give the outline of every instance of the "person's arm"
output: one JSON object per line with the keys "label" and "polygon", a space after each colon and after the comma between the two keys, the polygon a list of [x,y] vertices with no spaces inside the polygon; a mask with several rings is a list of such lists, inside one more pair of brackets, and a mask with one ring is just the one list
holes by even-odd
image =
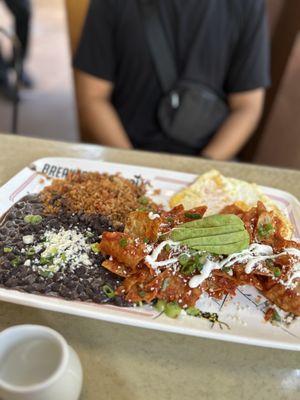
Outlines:
{"label": "person's arm", "polygon": [[77,102],[79,117],[81,128],[92,140],[98,143],[109,146],[123,148],[131,148],[132,146],[118,115],[111,102],[111,97],[113,90],[113,83],[109,81],[98,78],[78,70],[75,70],[75,78]]}
{"label": "person's arm", "polygon": [[265,89],[261,88],[245,92],[230,94],[228,97],[228,101],[230,109],[230,113],[228,117],[221,126],[218,131],[201,153],[203,156],[218,160],[229,160],[236,156],[243,146],[247,141],[256,128],[261,116],[263,108],[265,93]]}

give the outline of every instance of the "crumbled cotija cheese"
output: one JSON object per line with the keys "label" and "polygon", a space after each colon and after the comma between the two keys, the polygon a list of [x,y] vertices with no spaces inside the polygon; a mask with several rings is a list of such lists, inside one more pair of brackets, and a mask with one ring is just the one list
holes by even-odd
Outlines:
{"label": "crumbled cotija cheese", "polygon": [[45,244],[45,250],[41,253],[42,257],[50,257],[54,255],[53,262],[54,265],[61,263],[62,257],[65,264],[68,264],[71,269],[75,269],[78,264],[82,264],[87,266],[91,264],[87,252],[91,251],[90,250],[90,244],[86,243],[86,239],[81,233],[74,229],[66,230],[62,228],[57,232],[49,231],[45,231],[44,237],[46,241]]}
{"label": "crumbled cotija cheese", "polygon": [[91,266],[91,262],[88,254],[91,250],[91,244],[87,243],[85,236],[76,229],[67,229],[61,228],[59,231],[47,230],[42,237],[42,242],[36,244],[34,247],[36,257],[31,262],[34,270],[46,271],[52,274],[67,268],[73,271],[81,265],[87,266]]}

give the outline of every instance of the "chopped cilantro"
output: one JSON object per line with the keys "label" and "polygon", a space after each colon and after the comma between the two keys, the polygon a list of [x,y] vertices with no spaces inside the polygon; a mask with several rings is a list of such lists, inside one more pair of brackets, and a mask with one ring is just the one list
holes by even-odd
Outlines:
{"label": "chopped cilantro", "polygon": [[181,254],[178,259],[179,262],[181,266],[185,266],[188,262],[190,258],[187,254]]}
{"label": "chopped cilantro", "polygon": [[128,242],[126,238],[124,237],[122,237],[119,241],[120,246],[123,248],[125,248],[127,246]]}
{"label": "chopped cilantro", "polygon": [[171,248],[171,246],[167,243],[164,248],[165,251],[170,252]]}
{"label": "chopped cilantro", "polygon": [[151,241],[149,239],[145,237],[143,240],[144,243],[147,244]]}

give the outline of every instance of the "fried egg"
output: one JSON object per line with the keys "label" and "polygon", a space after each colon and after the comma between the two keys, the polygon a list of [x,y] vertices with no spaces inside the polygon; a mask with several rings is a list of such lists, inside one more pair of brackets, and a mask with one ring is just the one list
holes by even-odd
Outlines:
{"label": "fried egg", "polygon": [[293,231],[291,223],[284,214],[278,207],[274,201],[264,194],[260,188],[255,184],[233,178],[224,177],[218,170],[211,170],[197,178],[193,184],[182,190],[171,197],[169,203],[171,208],[181,203],[187,210],[205,204],[208,208],[205,215],[210,215],[218,213],[227,205],[235,204],[243,210],[246,211],[257,204],[258,200],[263,202],[268,211],[273,211],[282,221],[284,225],[284,238],[291,238]]}

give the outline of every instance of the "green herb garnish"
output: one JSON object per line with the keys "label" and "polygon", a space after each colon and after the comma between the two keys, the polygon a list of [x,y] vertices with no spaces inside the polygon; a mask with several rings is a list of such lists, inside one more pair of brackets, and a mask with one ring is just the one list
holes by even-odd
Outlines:
{"label": "green herb garnish", "polygon": [[123,248],[125,248],[126,247],[128,243],[127,239],[123,237],[123,239],[122,237],[119,241],[120,246]]}
{"label": "green herb garnish", "polygon": [[13,249],[10,247],[4,247],[3,250],[4,253],[8,253],[12,252]]}
{"label": "green herb garnish", "polygon": [[185,266],[188,262],[190,258],[189,255],[185,254],[181,254],[178,259],[179,262],[181,266]]}
{"label": "green herb garnish", "polygon": [[274,227],[271,223],[266,223],[268,224],[260,224],[258,228],[258,237],[261,239],[268,238],[275,232],[275,228]]}

